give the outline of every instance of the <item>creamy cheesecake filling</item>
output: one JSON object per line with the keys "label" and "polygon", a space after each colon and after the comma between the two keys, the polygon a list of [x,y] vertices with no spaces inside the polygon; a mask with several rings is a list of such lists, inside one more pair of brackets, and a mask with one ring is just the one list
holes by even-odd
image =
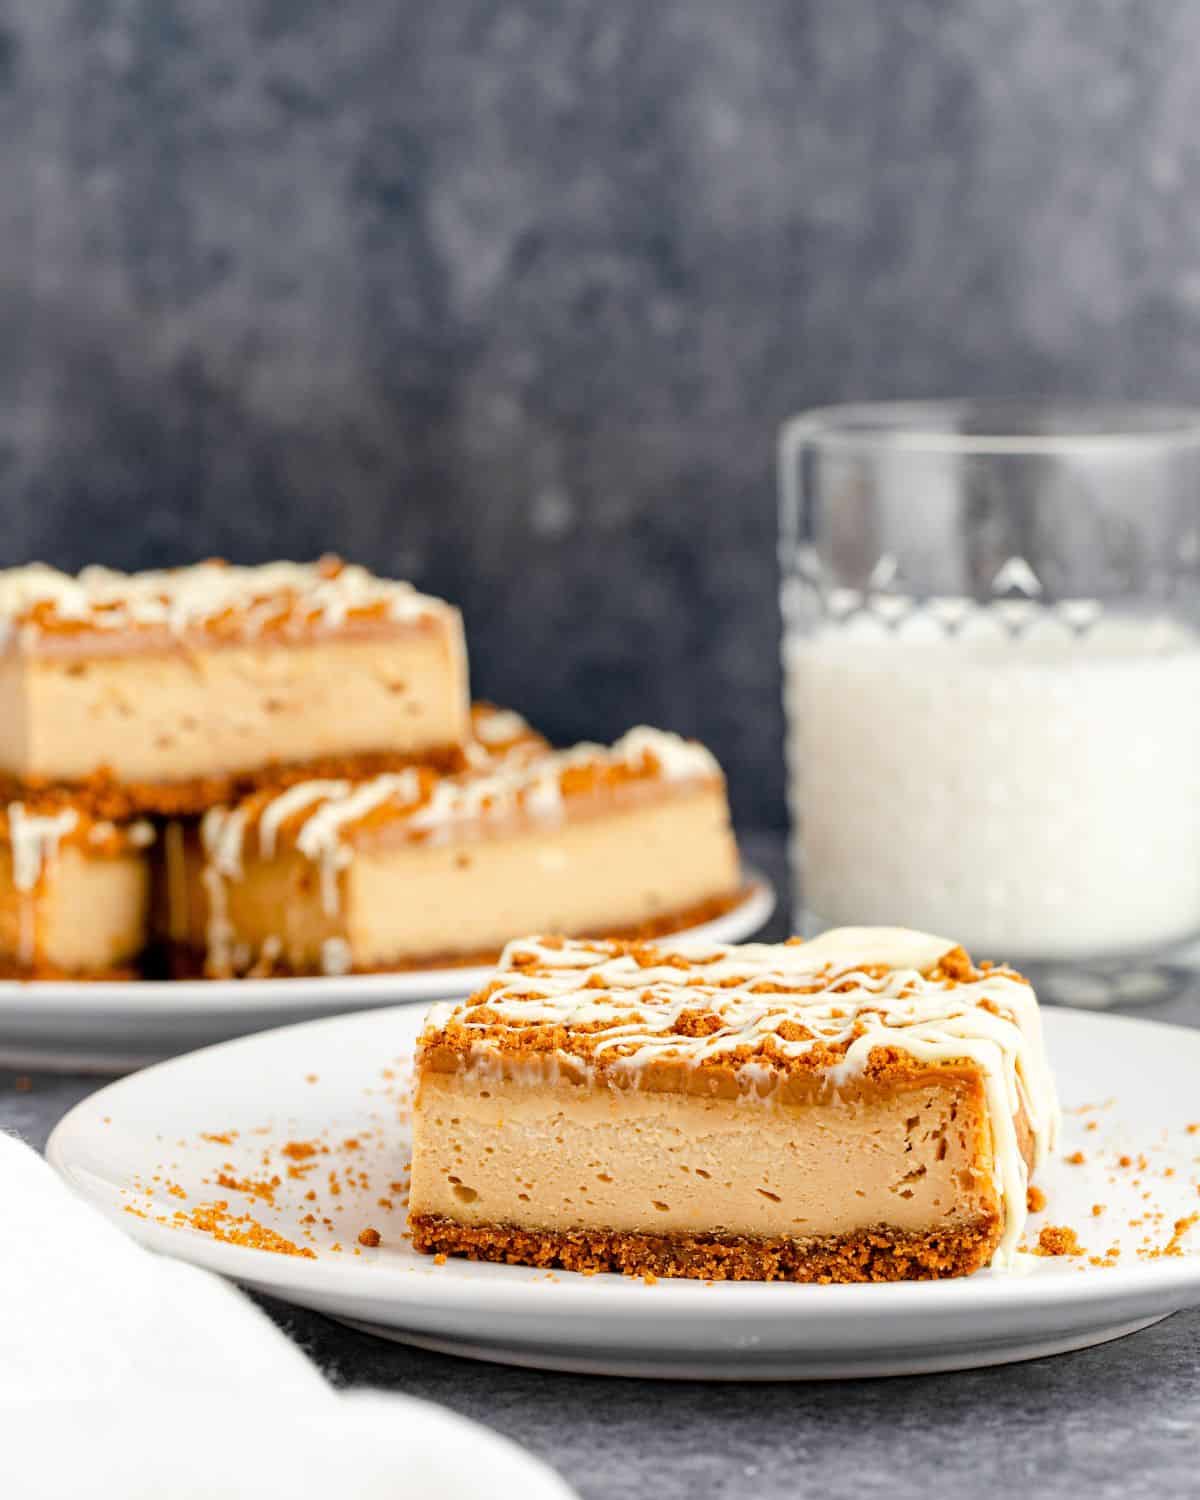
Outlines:
{"label": "creamy cheesecake filling", "polygon": [[0,680],[0,719],[0,768],[17,777],[80,782],[105,769],[129,783],[168,783],[258,770],[273,764],[383,752],[414,753],[461,743],[468,732],[466,671],[457,643],[448,635],[416,629],[392,639],[373,641],[326,641],[313,644],[238,646],[68,660],[33,658],[17,673],[10,664]]}
{"label": "creamy cheesecake filling", "polygon": [[[632,929],[738,890],[738,858],[722,787],[701,785],[626,807],[592,807],[590,815],[549,828],[517,827],[505,837],[477,837],[446,844],[418,842],[360,849],[339,873],[335,902],[329,903],[324,864],[293,850],[276,851],[268,860],[246,859],[237,878],[225,878],[209,867],[209,893],[213,914],[208,946],[216,968],[252,966],[265,950],[295,972],[325,972],[328,960],[366,970],[425,957],[467,955],[500,950],[514,932],[540,925],[567,932]],[[347,946],[329,948],[331,938]]]}
{"label": "creamy cheesecake filling", "polygon": [[476,952],[501,949],[514,933],[540,926],[567,933],[633,928],[737,890],[739,867],[722,789],[702,786],[690,795],[597,816],[548,831],[527,829],[510,837],[454,846],[413,846],[362,852],[348,873],[348,937],[358,965],[377,966],[400,953]]}
{"label": "creamy cheesecake filling", "polygon": [[0,961],[5,969],[33,973],[43,967],[54,971],[99,970],[128,966],[146,947],[148,931],[149,851],[155,840],[154,827],[144,819],[120,824],[97,818],[72,805],[13,802],[0,807]]}
{"label": "creamy cheesecake filling", "polygon": [[70,845],[59,848],[52,859],[45,861],[35,885],[17,885],[11,847],[0,849],[0,957],[8,967],[34,971],[39,967],[71,973],[101,972],[135,963],[147,945],[149,928],[149,864],[145,853],[135,850],[112,856],[89,856],[84,850]]}
{"label": "creamy cheesecake filling", "polygon": [[773,1238],[835,1237],[884,1226],[902,1232],[934,1232],[998,1219],[984,1101],[976,1079],[934,1076],[886,1095],[844,1095],[799,1106],[566,1084],[542,1087],[492,1080],[484,1087],[455,1075],[427,1073],[421,1079],[414,1118],[414,1159],[410,1201],[412,1214],[441,1216],[471,1226],[510,1224],[552,1233],[580,1230]]}
{"label": "creamy cheesecake filling", "polygon": [[100,860],[86,859],[75,850],[64,850],[50,883],[42,927],[42,952],[47,963],[72,973],[113,968],[134,963],[148,944],[149,874],[147,859],[135,856]]}
{"label": "creamy cheesecake filling", "polygon": [[29,765],[31,729],[28,708],[27,676],[24,662],[17,656],[0,654],[0,770],[8,770],[14,774],[21,774],[21,768]]}

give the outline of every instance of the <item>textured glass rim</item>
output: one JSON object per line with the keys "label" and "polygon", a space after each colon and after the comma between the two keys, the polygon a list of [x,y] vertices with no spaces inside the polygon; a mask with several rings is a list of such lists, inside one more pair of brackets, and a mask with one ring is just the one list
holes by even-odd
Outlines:
{"label": "textured glass rim", "polygon": [[[961,454],[1031,455],[1114,454],[1200,447],[1200,407],[1166,403],[1021,397],[1007,398],[852,403],[811,408],[785,422],[780,433],[780,461],[788,465],[802,449],[891,454],[899,452]],[[1060,424],[1057,431],[1020,431],[1022,414]],[[963,432],[953,429],[965,419],[1010,430]]]}

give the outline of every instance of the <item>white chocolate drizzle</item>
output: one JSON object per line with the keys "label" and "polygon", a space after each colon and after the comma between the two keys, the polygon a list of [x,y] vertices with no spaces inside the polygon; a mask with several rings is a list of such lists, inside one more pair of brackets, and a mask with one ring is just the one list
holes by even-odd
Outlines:
{"label": "white chocolate drizzle", "polygon": [[209,967],[217,974],[227,973],[242,965],[237,961],[238,949],[236,929],[229,915],[227,881],[241,879],[245,828],[249,811],[246,803],[232,809],[215,807],[206,812],[201,822],[201,837],[206,856],[202,879],[207,898],[206,936]]}
{"label": "white chocolate drizzle", "polygon": [[420,776],[412,769],[377,777],[324,802],[305,821],[297,834],[296,847],[301,854],[320,865],[322,906],[326,916],[336,915],[339,905],[339,875],[352,857],[350,851],[339,839],[343,826],[366,816],[384,803],[393,799],[402,804],[414,801],[420,795]]}
{"label": "white chocolate drizzle", "polygon": [[273,799],[263,811],[258,824],[258,840],[259,852],[264,859],[274,859],[279,829],[287,819],[315,802],[347,795],[352,784],[344,780],[323,780],[317,779],[295,785]]}
{"label": "white chocolate drizzle", "polygon": [[224,975],[233,972],[236,934],[228,913],[227,886],[212,860],[206,862],[201,876],[206,895],[207,917],[206,932],[207,968],[215,975]]}
{"label": "white chocolate drizzle", "polygon": [[[738,1053],[740,1080],[748,1095],[762,1095],[772,1058],[797,1058],[822,1045],[844,1049],[840,1062],[824,1073],[834,1091],[862,1073],[876,1048],[894,1048],[921,1062],[934,1064],[966,1059],[977,1065],[983,1077],[992,1132],[997,1186],[1004,1206],[1004,1228],[994,1264],[1010,1267],[1025,1222],[1028,1175],[1015,1120],[1024,1108],[1038,1166],[1054,1146],[1059,1130],[1059,1107],[1045,1052],[1036,995],[1025,980],[1001,968],[958,982],[926,975],[956,944],[904,929],[837,929],[807,944],[723,946],[655,943],[665,962],[644,965],[614,944],[526,939],[508,945],[493,983],[473,1001],[431,1011],[429,1036],[448,1021],[480,1031],[480,1047],[486,1052],[489,1031],[586,1026],[591,1055],[608,1059],[627,1082],[635,1084],[640,1069],[661,1058],[693,1063]],[[673,1029],[684,1011],[711,1011],[721,1024],[705,1036],[679,1035]],[[804,1040],[779,1034],[786,1022],[805,1028]]]}
{"label": "white chocolate drizzle", "polygon": [[[310,860],[338,865],[337,847],[355,825],[382,807],[409,832],[437,842],[476,824],[505,822],[520,814],[542,823],[560,822],[568,813],[561,783],[565,771],[592,764],[601,770],[621,763],[637,768],[655,767],[646,779],[667,782],[702,780],[721,774],[716,761],[704,747],[665,732],[644,728],[632,731],[612,747],[586,745],[562,752],[545,752],[530,761],[517,760],[483,772],[473,771],[425,783],[414,769],[378,776],[360,783],[315,780],[298,784],[270,799],[257,816],[257,850],[264,860],[275,857],[281,828],[301,812],[307,812],[294,831],[295,847]],[[222,873],[233,879],[240,876],[243,842],[248,829],[242,804],[239,808],[214,810],[206,820],[208,844]]]}
{"label": "white chocolate drizzle", "polygon": [[522,738],[529,733],[529,726],[522,716],[510,710],[495,709],[476,713],[474,724],[475,735],[482,745],[489,748],[509,744]]}
{"label": "white chocolate drizzle", "polygon": [[550,747],[542,737],[534,732],[522,716],[510,710],[497,708],[488,704],[474,704],[472,711],[472,736],[463,748],[467,769],[475,771],[493,771],[503,765],[527,764],[550,753]]}
{"label": "white chocolate drizzle", "polygon": [[18,899],[18,959],[24,965],[31,965],[36,958],[37,938],[37,922],[34,896],[48,863],[56,857],[61,840],[75,830],[79,815],[69,807],[54,814],[40,815],[29,813],[21,802],[8,804],[8,830],[12,867],[12,880]]}
{"label": "white chocolate drizzle", "polygon": [[639,726],[627,732],[612,748],[628,765],[637,766],[649,756],[657,762],[663,779],[669,781],[688,779],[703,774],[719,774],[719,765],[710,751],[698,742],[645,726]]}
{"label": "white chocolate drizzle", "polygon": [[343,938],[335,936],[324,940],[321,946],[321,967],[323,975],[332,976],[341,976],[350,972],[353,965],[352,953],[349,943]]}
{"label": "white chocolate drizzle", "polygon": [[408,621],[453,614],[448,604],[421,594],[406,582],[378,578],[360,566],[278,562],[252,568],[209,562],[176,569],[129,574],[92,566],[73,576],[38,563],[0,571],[0,647],[22,621],[21,642],[32,645],[43,631],[32,613],[40,608],[59,621],[75,623],[100,632],[116,632],[156,627],[176,636],[186,635],[231,612],[243,616],[244,634],[252,636],[283,613],[293,613],[309,627],[330,631],[338,630],[352,613],[380,610],[389,621]]}
{"label": "white chocolate drizzle", "polygon": [[12,802],[8,807],[9,842],[11,847],[13,884],[19,892],[31,892],[36,888],[46,864],[56,856],[60,841],[74,830],[78,822],[78,814],[74,809],[66,808],[56,813],[42,815],[30,813],[21,802]]}
{"label": "white chocolate drizzle", "polygon": [[248,804],[242,804],[232,809],[215,807],[206,812],[201,823],[202,840],[211,865],[224,876],[230,879],[241,878],[244,836],[249,812]]}

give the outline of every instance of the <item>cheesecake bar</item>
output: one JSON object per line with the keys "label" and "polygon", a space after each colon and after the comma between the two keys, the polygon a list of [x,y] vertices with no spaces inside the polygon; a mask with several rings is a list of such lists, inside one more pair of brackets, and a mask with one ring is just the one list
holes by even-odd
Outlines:
{"label": "cheesecake bar", "polygon": [[528,939],[511,943],[492,982],[463,1005],[436,1007],[418,1046],[409,1227],[415,1249],[519,1264],[682,1277],[845,1282],[943,1278],[1010,1261],[1023,1227],[1029,1178],[1056,1138],[1058,1110],[1033,991],[1020,975],[973,961],[952,942],[900,929],[837,929],[809,943],[731,947]]}
{"label": "cheesecake bar", "polygon": [[508,940],[521,932],[543,927],[571,934],[644,933],[678,929],[733,905],[740,895],[739,867],[722,773],[707,749],[669,734],[641,727],[610,747],[586,745],[447,776],[423,766],[361,782],[318,779],[210,812],[204,820],[209,906],[208,972],[340,973],[494,959]]}
{"label": "cheesecake bar", "polygon": [[[205,973],[210,921],[208,888],[214,884],[219,894],[224,894],[224,882],[216,869],[211,872],[199,817],[164,819],[154,853],[153,922],[156,969],[175,977],[199,977]],[[471,734],[461,753],[461,767],[475,773],[492,772],[527,764],[550,753],[550,744],[517,713],[482,701],[471,704]],[[253,948],[250,972],[273,972],[272,944],[265,942]],[[215,830],[226,827],[232,809],[224,809],[209,818],[209,839],[217,843]],[[220,974],[229,975],[230,964],[220,964]],[[271,931],[278,931],[281,923],[272,918]],[[296,794],[307,805],[308,792]]]}
{"label": "cheesecake bar", "polygon": [[17,797],[28,789],[69,788],[76,802],[108,817],[196,812],[265,782],[297,774],[367,775],[420,759],[459,764],[468,733],[467,669],[460,614],[451,606],[332,558],[316,563],[236,567],[217,562],[131,575],[90,567],[74,577],[37,565],[0,572],[0,781]]}
{"label": "cheesecake bar", "polygon": [[121,825],[93,818],[86,809],[60,803],[37,807],[14,801],[0,811],[0,975],[7,978],[41,979],[62,977],[92,979],[133,977],[147,943],[149,928],[149,851],[156,835],[150,823],[140,820]]}

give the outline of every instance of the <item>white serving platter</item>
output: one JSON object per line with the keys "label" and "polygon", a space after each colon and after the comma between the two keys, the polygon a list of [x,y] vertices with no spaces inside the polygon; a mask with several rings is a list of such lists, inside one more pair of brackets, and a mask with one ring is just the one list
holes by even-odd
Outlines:
{"label": "white serving platter", "polygon": [[[468,994],[485,984],[492,970],[485,965],[348,976],[224,981],[210,980],[100,982],[90,983],[63,981],[0,981],[0,1065],[28,1069],[121,1073],[213,1043],[311,1018],[406,1002],[423,1002]],[[745,896],[737,906],[711,921],[672,936],[736,943],[757,933],[771,917],[777,899],[770,881],[756,869],[745,869]]]}

